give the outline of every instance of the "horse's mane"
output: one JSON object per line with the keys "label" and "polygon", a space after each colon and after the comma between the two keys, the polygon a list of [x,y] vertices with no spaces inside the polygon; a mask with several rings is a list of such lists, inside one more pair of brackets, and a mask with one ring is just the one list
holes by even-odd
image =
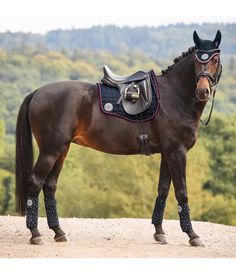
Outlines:
{"label": "horse's mane", "polygon": [[180,56],[176,57],[173,61],[174,63],[171,65],[166,68],[168,69],[162,70],[162,75],[168,74],[167,73],[171,70],[172,70],[176,63],[177,63],[181,60],[188,55],[192,53],[196,50],[196,46],[192,46],[194,47],[190,47],[186,52],[183,52]]}

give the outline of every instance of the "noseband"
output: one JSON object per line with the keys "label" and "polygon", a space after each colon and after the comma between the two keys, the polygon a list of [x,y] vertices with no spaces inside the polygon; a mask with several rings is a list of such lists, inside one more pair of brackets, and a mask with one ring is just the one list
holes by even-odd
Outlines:
{"label": "noseband", "polygon": [[201,71],[197,74],[196,79],[196,83],[198,83],[199,79],[202,77],[206,77],[209,83],[209,85],[212,93],[212,89],[215,85],[216,86],[220,79],[222,71],[222,66],[220,61],[219,61],[217,69],[215,74],[214,75],[207,71]]}

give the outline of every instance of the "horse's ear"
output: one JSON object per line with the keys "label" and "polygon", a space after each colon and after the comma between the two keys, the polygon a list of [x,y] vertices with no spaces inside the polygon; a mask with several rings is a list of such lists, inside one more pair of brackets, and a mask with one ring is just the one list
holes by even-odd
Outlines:
{"label": "horse's ear", "polygon": [[194,31],[193,36],[193,40],[196,46],[199,47],[201,43],[201,39],[199,37],[196,31]]}
{"label": "horse's ear", "polygon": [[221,40],[221,36],[222,36],[220,31],[218,30],[215,37],[213,42],[216,47],[218,48],[220,44]]}

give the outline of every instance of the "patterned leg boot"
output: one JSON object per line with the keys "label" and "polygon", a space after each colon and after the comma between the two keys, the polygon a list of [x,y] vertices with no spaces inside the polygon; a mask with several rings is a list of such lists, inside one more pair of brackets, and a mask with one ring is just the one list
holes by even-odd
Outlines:
{"label": "patterned leg boot", "polygon": [[26,216],[26,225],[28,229],[30,229],[32,236],[29,243],[39,245],[43,244],[40,233],[39,232],[37,227],[38,225],[38,197],[28,197],[27,203]]}
{"label": "patterned leg boot", "polygon": [[58,216],[57,211],[56,201],[54,197],[45,197],[45,205],[47,217],[48,224],[49,228],[53,230],[55,233],[55,238],[54,236],[55,241],[59,242],[63,242],[67,241],[65,234],[60,227],[59,224]]}
{"label": "patterned leg boot", "polygon": [[164,234],[165,234],[162,228],[162,224],[164,213],[164,211],[166,203],[166,199],[162,199],[158,197],[157,197],[154,208],[152,216],[152,224],[155,226],[156,232],[154,235],[154,239],[158,242],[164,244],[168,243],[167,242]]}

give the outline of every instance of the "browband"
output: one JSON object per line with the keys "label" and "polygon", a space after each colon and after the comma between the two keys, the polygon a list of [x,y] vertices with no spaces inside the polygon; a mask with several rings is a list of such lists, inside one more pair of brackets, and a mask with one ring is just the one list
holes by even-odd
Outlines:
{"label": "browband", "polygon": [[195,53],[195,58],[201,63],[207,63],[215,56],[220,54],[220,50],[218,49],[214,49],[210,50],[196,50]]}

